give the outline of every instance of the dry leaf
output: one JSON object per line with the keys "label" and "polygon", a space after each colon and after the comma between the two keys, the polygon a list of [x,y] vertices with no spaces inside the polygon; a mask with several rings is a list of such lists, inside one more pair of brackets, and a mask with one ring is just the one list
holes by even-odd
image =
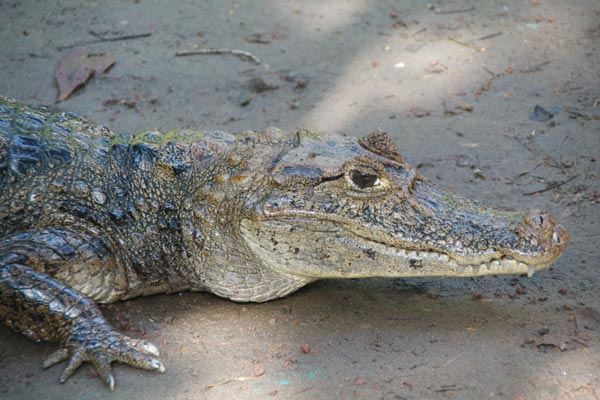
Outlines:
{"label": "dry leaf", "polygon": [[458,105],[457,104],[456,108],[464,111],[471,112],[475,109],[474,108],[472,105],[466,103],[462,103]]}
{"label": "dry leaf", "polygon": [[62,101],[66,99],[77,89],[82,86],[96,73],[101,73],[106,71],[115,63],[115,59],[111,56],[107,55],[98,55],[90,54],[82,48],[74,48],[65,54],[59,61],[56,72],[56,78],[58,86],[58,100]]}

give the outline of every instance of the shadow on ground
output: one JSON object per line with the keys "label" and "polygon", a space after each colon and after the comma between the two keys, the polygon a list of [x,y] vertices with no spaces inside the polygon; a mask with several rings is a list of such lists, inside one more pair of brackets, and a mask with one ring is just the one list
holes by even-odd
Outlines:
{"label": "shadow on ground", "polygon": [[[598,160],[600,156],[599,9],[597,2],[479,2],[461,1],[422,3],[390,1],[304,2],[183,2],[169,5],[141,0],[130,2],[0,2],[0,94],[26,102],[55,104],[55,67],[67,47],[77,44],[91,52],[112,54],[118,61],[110,71],[95,78],[58,108],[73,110],[120,133],[183,128],[240,131],[274,125],[281,128],[347,132],[359,136],[379,127],[392,133],[407,160],[440,185],[497,207],[547,209],[571,231],[572,243],[556,266],[533,277],[504,277],[469,280],[439,279],[398,281],[381,279],[318,282],[287,298],[264,304],[236,304],[204,293],[152,296],[105,307],[106,314],[119,329],[134,336],[145,335],[160,347],[169,372],[160,376],[117,365],[117,389],[113,398],[283,398],[287,399],[556,398],[596,398],[600,395],[598,334],[600,327],[600,302],[598,298]],[[41,362],[56,346],[34,343],[0,328],[0,392],[3,398],[106,398],[107,392],[91,368],[86,366],[64,385],[58,384],[61,367],[41,370]],[[261,59],[260,66],[229,55],[174,57],[177,51],[221,46],[248,51]],[[545,121],[529,119],[536,105],[557,111]],[[129,40],[105,40],[146,33],[151,35]],[[256,78],[266,81],[269,91],[255,87]]]}

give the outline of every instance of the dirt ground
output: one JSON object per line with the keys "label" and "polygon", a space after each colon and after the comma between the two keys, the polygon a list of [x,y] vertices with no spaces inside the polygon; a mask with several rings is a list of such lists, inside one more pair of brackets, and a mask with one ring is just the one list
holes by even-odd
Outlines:
{"label": "dirt ground", "polygon": [[[599,203],[600,199],[600,4],[596,1],[360,1],[161,1],[157,0],[73,1],[0,1],[0,94],[26,102],[53,105],[57,96],[55,73],[59,59],[76,44],[90,53],[112,55],[117,63],[57,107],[81,114],[120,133],[181,128],[238,131],[276,126],[288,130],[342,131],[359,136],[381,127],[392,134],[408,162],[441,186],[501,208],[544,208],[560,220],[571,233],[572,243],[557,264],[533,277],[505,276],[472,279],[338,280],[317,282],[284,299],[263,304],[237,304],[202,292],[153,296],[103,307],[110,322],[134,338],[143,335],[159,346],[167,372],[164,376],[115,364],[117,387],[111,395],[87,364],[64,385],[58,383],[61,365],[44,371],[40,364],[57,346],[29,341],[0,326],[0,396],[4,399],[470,399],[599,399],[600,391]],[[177,57],[175,52],[224,47],[251,52],[261,63],[229,54]]]}

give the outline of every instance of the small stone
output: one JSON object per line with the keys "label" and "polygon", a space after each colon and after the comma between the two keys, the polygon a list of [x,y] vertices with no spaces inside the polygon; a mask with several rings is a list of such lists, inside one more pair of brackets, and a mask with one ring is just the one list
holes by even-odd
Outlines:
{"label": "small stone", "polygon": [[258,76],[258,77],[253,78],[248,81],[248,89],[253,92],[256,93],[262,93],[266,91],[275,90],[279,88],[279,86],[267,83],[262,77]]}
{"label": "small stone", "polygon": [[246,91],[242,91],[239,95],[238,100],[238,104],[242,107],[244,107],[250,104],[251,100],[251,98],[250,94]]}
{"label": "small stone", "polygon": [[256,364],[254,368],[254,376],[257,377],[264,375],[266,373],[266,369],[261,365],[260,364]]}

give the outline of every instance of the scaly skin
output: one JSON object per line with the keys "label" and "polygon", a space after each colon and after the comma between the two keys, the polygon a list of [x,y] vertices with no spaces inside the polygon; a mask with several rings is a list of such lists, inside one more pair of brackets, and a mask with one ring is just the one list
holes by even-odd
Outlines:
{"label": "scaly skin", "polygon": [[133,340],[115,331],[102,317],[95,303],[105,303],[147,294],[201,289],[238,301],[265,301],[286,295],[316,279],[347,277],[472,276],[509,273],[529,273],[545,268],[559,257],[570,239],[565,229],[542,211],[510,212],[485,208],[478,203],[439,189],[407,165],[386,132],[377,131],[360,140],[348,136],[301,131],[293,135],[271,127],[262,133],[248,132],[237,135],[220,132],[148,132],[132,137],[116,137],[112,132],[71,113],[58,113],[0,98],[0,317],[7,326],[30,337],[59,342],[62,347],[45,362],[46,367],[66,359],[70,360],[60,380],[64,382],[84,360],[92,362],[111,389],[115,386],[110,364],[116,360],[136,367],[164,372],[155,347],[146,342]]}

